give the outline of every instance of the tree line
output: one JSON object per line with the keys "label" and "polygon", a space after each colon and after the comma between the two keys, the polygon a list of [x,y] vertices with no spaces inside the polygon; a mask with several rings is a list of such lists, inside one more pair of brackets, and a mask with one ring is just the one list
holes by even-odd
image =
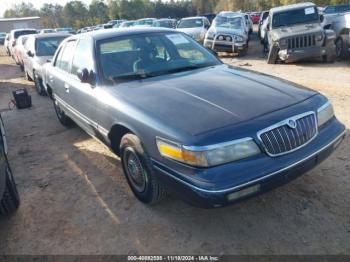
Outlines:
{"label": "tree line", "polygon": [[[44,26],[48,28],[67,27],[81,28],[87,26],[105,23],[114,19],[124,19],[133,20],[147,17],[162,18],[178,18],[222,11],[258,11],[270,9],[272,7],[301,2],[305,2],[308,0],[211,0],[177,0],[164,1],[158,0],[154,1],[148,0],[94,0],[88,5],[78,0],[74,0],[67,3],[63,6],[58,4],[44,4],[40,9],[36,9],[31,3],[25,3],[17,4],[5,11],[4,18],[34,16],[38,16],[42,17]],[[324,6],[334,4],[349,3],[349,0],[314,0],[313,2],[320,6]]]}

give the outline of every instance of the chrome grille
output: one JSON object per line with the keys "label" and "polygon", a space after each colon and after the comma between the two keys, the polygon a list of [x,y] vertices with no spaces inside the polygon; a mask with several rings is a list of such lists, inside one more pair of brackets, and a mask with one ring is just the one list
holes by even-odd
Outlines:
{"label": "chrome grille", "polygon": [[309,47],[316,46],[316,36],[313,34],[307,34],[309,35],[304,35],[288,38],[288,47],[289,49],[293,49]]}
{"label": "chrome grille", "polygon": [[[289,153],[294,151],[304,146],[316,137],[318,131],[316,117],[314,112],[311,112],[293,117],[279,123],[261,131],[257,134],[262,143],[267,153],[271,156],[277,156]],[[291,123],[296,125],[295,128],[291,127]]]}

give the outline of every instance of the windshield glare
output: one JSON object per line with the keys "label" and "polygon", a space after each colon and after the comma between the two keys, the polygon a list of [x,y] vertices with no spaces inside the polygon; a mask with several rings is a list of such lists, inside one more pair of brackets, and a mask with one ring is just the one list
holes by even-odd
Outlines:
{"label": "windshield glare", "polygon": [[97,44],[99,61],[104,78],[108,80],[118,81],[118,79],[128,78],[133,79],[157,76],[183,70],[184,71],[193,69],[221,64],[221,63],[215,56],[189,37],[180,33],[156,33],[152,35],[141,35],[129,36],[126,38],[111,39],[105,40]]}
{"label": "windshield glare", "polygon": [[178,26],[178,28],[190,28],[203,27],[203,20],[201,19],[184,19],[186,20],[181,20]]}
{"label": "windshield glare", "polygon": [[53,38],[37,39],[36,42],[36,55],[39,56],[53,56],[55,52],[60,44],[60,43],[65,39],[61,37],[59,38]]}
{"label": "windshield glare", "polygon": [[243,21],[241,17],[218,17],[214,20],[214,24],[216,27],[220,27],[232,29],[241,29],[243,25],[242,22]]}
{"label": "windshield glare", "polygon": [[314,7],[308,7],[306,8],[298,9],[281,12],[273,14],[272,28],[273,27],[274,28],[291,25],[305,23],[311,23],[319,21],[319,16],[316,8]]}

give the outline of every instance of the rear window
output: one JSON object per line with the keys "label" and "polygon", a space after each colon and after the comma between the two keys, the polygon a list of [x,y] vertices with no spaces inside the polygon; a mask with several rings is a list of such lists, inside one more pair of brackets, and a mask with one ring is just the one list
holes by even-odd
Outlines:
{"label": "rear window", "polygon": [[37,56],[53,56],[61,42],[66,38],[64,37],[56,37],[54,38],[49,38],[37,39],[36,41],[36,45],[35,47]]}
{"label": "rear window", "polygon": [[24,30],[22,31],[18,31],[14,33],[14,37],[16,40],[19,36],[24,35],[32,34],[36,34],[38,32],[35,30]]}

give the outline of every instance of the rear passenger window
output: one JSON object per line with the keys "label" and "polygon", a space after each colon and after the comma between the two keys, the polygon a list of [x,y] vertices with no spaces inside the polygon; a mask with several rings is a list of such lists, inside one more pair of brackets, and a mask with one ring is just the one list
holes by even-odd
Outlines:
{"label": "rear passenger window", "polygon": [[83,39],[78,42],[76,50],[75,48],[74,56],[72,64],[72,68],[71,73],[75,75],[77,75],[78,68],[79,69],[84,69],[86,68],[89,72],[93,71],[94,65],[92,57],[92,51],[90,41],[86,39]]}
{"label": "rear passenger window", "polygon": [[74,54],[76,41],[70,41],[65,44],[65,46],[61,50],[58,58],[56,62],[55,66],[67,72],[70,72],[70,63],[72,58]]}

